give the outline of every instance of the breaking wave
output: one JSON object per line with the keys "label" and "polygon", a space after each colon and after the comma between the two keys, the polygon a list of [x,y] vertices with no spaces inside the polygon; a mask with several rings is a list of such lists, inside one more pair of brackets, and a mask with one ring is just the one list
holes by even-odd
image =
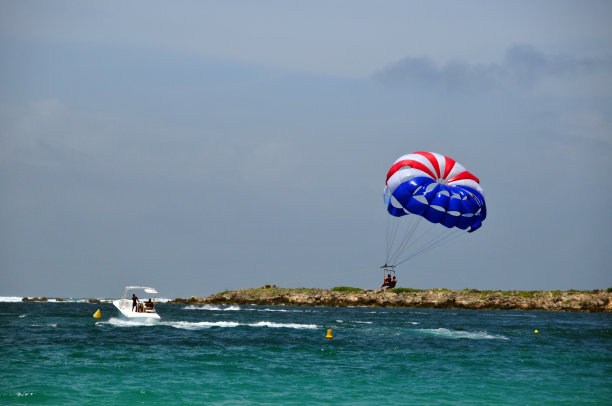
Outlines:
{"label": "breaking wave", "polygon": [[22,297],[10,296],[0,296],[0,302],[20,302],[22,301]]}
{"label": "breaking wave", "polygon": [[194,305],[189,305],[182,308],[185,310],[199,310],[220,311],[236,311],[241,310],[239,306],[234,306],[234,305],[226,307],[221,306],[209,305],[204,305],[200,306]]}
{"label": "breaking wave", "polygon": [[489,339],[493,339],[508,340],[507,336],[491,334],[485,331],[479,331],[473,332],[462,330],[458,330],[443,328],[438,328],[436,329],[416,329],[412,331],[421,334],[444,338],[453,339],[472,339],[476,340]]}

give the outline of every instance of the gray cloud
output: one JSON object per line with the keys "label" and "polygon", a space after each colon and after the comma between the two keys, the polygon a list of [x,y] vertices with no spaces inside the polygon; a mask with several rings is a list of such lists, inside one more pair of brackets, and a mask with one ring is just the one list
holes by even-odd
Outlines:
{"label": "gray cloud", "polygon": [[380,70],[373,75],[376,80],[386,84],[412,84],[430,88],[439,88],[462,91],[476,91],[513,88],[517,86],[524,89],[531,89],[538,85],[543,79],[567,76],[575,76],[612,71],[612,58],[577,58],[566,55],[548,55],[541,52],[531,45],[517,45],[508,49],[502,62],[489,64],[473,64],[459,60],[452,60],[443,65],[439,66],[429,57],[407,57]]}

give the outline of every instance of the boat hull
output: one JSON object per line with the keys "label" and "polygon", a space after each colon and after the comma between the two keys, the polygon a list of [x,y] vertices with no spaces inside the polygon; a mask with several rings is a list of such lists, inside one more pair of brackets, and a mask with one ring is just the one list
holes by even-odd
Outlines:
{"label": "boat hull", "polygon": [[150,310],[142,312],[138,312],[132,311],[132,301],[125,299],[119,299],[114,301],[113,300],[113,305],[117,308],[119,317],[122,319],[132,321],[139,321],[143,322],[158,321],[162,319],[154,310]]}

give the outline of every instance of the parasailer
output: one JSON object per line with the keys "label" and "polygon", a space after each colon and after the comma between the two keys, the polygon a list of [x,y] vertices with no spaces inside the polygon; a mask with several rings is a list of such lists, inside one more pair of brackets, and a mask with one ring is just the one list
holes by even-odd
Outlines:
{"label": "parasailer", "polygon": [[[486,217],[486,207],[483,191],[479,179],[453,159],[437,153],[420,151],[405,155],[396,160],[388,172],[384,192],[385,205],[388,213],[387,238],[387,253],[383,272],[393,269],[398,265],[439,245],[447,240],[458,231],[466,231],[470,233],[480,228]],[[430,227],[424,231],[419,228],[424,218]]]}
{"label": "parasailer", "polygon": [[391,283],[392,278],[390,273],[388,274],[383,279],[383,283],[380,288],[383,289],[381,288],[389,287]]}

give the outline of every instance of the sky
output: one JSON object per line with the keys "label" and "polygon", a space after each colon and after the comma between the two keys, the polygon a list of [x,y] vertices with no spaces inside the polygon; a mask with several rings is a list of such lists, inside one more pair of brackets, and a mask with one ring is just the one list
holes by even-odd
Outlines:
{"label": "sky", "polygon": [[452,157],[480,179],[487,205],[487,219],[476,233],[464,233],[398,267],[398,286],[417,288],[535,290],[612,288],[612,216],[608,205],[612,195],[607,179],[612,169],[612,4],[608,1],[326,1],[54,1],[0,1],[0,296],[117,297],[126,285],[154,286],[163,298],[186,297],[272,284],[288,288],[349,286],[371,289],[381,286],[388,218],[382,197],[387,171],[398,157],[416,151],[433,151]]}

